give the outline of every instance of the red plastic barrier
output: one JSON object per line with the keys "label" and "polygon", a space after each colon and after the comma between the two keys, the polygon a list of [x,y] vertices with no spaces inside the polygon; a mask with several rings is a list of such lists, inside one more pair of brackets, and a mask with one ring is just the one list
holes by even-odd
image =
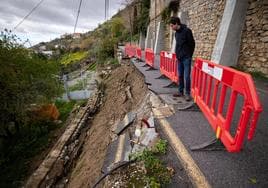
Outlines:
{"label": "red plastic barrier", "polygon": [[131,45],[130,49],[130,53],[129,57],[135,57],[136,55],[136,47],[133,45]]}
{"label": "red plastic barrier", "polygon": [[160,54],[160,70],[161,74],[165,75],[168,78],[173,82],[176,83],[178,83],[178,64],[176,56],[177,55],[173,53],[169,53],[165,51],[161,51]]}
{"label": "red plastic barrier", "polygon": [[152,49],[148,48],[145,50],[145,63],[151,67],[154,68],[154,53]]}
{"label": "red plastic barrier", "polygon": [[[194,65],[191,91],[195,101],[198,105],[208,120],[210,124],[216,133],[216,137],[220,139],[229,152],[237,152],[241,150],[246,132],[249,125],[248,140],[252,140],[256,127],[259,115],[262,110],[262,106],[261,105],[255,89],[254,83],[250,75],[230,68],[213,63],[209,61],[197,58]],[[230,129],[232,124],[233,114],[236,106],[238,95],[242,96],[244,100],[242,108],[239,108],[240,115],[235,132],[236,133],[231,133]],[[223,112],[224,104],[228,104],[226,113]],[[227,90],[231,91],[230,96],[227,96]]]}
{"label": "red plastic barrier", "polygon": [[140,61],[142,58],[142,52],[141,48],[137,47],[136,50],[136,59],[137,57]]}
{"label": "red plastic barrier", "polygon": [[130,57],[135,57],[136,55],[136,47],[134,45],[130,45],[128,42],[125,46],[125,53],[128,57],[132,58]]}

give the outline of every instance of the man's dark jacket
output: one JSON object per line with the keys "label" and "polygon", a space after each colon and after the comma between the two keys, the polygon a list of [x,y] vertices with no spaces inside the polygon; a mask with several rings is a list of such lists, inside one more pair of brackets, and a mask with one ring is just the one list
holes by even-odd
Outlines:
{"label": "man's dark jacket", "polygon": [[193,37],[192,31],[186,25],[182,24],[180,28],[180,29],[175,32],[176,46],[175,52],[178,59],[187,58],[192,58],[195,46],[195,41]]}

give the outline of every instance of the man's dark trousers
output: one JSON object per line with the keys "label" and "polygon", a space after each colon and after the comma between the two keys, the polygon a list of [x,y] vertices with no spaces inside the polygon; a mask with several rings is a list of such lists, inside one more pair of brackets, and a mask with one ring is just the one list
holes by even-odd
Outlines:
{"label": "man's dark trousers", "polygon": [[[183,94],[184,86],[185,85],[186,85],[185,89],[186,89],[185,93],[186,95],[190,95],[191,81],[190,75],[191,71],[191,63],[192,59],[187,57],[186,58],[182,58],[177,62],[179,62],[178,66],[179,80],[179,93]],[[184,81],[185,79],[185,83],[184,85]]]}

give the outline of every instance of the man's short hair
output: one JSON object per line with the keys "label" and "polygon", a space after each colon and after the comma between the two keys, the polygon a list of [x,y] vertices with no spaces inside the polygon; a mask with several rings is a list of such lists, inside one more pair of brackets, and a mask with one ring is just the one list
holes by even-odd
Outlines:
{"label": "man's short hair", "polygon": [[174,24],[175,25],[176,24],[181,25],[181,22],[179,17],[171,17],[170,20],[170,24]]}

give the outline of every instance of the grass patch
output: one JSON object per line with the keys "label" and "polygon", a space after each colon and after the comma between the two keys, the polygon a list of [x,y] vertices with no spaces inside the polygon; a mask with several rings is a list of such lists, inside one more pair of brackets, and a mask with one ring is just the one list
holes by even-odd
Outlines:
{"label": "grass patch", "polygon": [[233,68],[239,71],[245,72],[250,74],[254,79],[262,81],[268,81],[268,77],[263,73],[259,71],[247,71],[240,66],[231,66],[231,68]]}
{"label": "grass patch", "polygon": [[82,51],[80,52],[70,53],[66,54],[61,58],[60,63],[64,65],[68,65],[74,63],[75,63],[82,60],[88,56],[88,52]]}
{"label": "grass patch", "polygon": [[82,79],[84,80],[79,80],[75,85],[71,86],[69,86],[69,91],[72,91],[83,90],[86,84],[86,79]]}
{"label": "grass patch", "polygon": [[251,72],[249,73],[253,76],[252,77],[258,80],[264,81],[268,81],[268,77],[266,77],[266,75],[261,72],[257,71],[253,71],[255,72]]}
{"label": "grass patch", "polygon": [[95,62],[96,63],[91,63],[87,70],[96,71],[96,67],[97,63]]}
{"label": "grass patch", "polygon": [[57,100],[56,99],[55,104],[57,107],[60,113],[60,117],[59,119],[63,121],[67,121],[66,120],[70,113],[76,103],[77,102],[72,100],[68,102],[61,100]]}
{"label": "grass patch", "polygon": [[119,62],[117,58],[112,58],[107,60],[108,64],[116,65],[120,63]]}

